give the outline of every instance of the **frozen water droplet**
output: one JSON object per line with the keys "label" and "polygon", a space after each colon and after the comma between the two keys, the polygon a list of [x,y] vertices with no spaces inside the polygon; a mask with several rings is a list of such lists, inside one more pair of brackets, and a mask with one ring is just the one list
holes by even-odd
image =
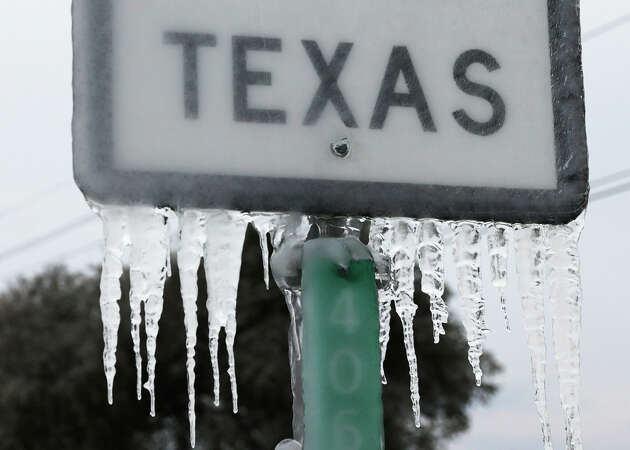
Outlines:
{"label": "frozen water droplet", "polygon": [[302,449],[302,445],[298,442],[294,440],[290,439],[288,439],[281,441],[275,448],[275,450],[300,450]]}

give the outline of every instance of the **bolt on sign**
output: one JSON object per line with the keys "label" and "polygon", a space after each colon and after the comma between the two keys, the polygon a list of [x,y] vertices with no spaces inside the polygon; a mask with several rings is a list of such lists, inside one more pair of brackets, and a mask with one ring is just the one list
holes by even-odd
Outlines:
{"label": "bolt on sign", "polygon": [[74,145],[75,177],[83,192],[93,200],[108,203],[278,211],[294,210],[321,215],[398,216],[550,223],[567,223],[586,207],[588,191],[578,0],[431,0],[372,2],[337,0],[232,1],[228,0],[74,0]]}

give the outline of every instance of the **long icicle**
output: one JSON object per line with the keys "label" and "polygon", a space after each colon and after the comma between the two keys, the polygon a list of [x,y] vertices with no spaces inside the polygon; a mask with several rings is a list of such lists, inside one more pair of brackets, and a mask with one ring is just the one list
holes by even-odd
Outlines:
{"label": "long icicle", "polygon": [[391,287],[391,260],[388,252],[386,246],[385,236],[389,229],[388,222],[384,219],[373,219],[371,223],[369,238],[369,246],[374,256],[376,268],[376,279],[378,291],[379,309],[379,338],[381,361],[381,378],[383,384],[388,384],[384,367],[390,335],[391,309],[394,296]]}
{"label": "long icicle", "polygon": [[126,216],[123,208],[105,208],[99,211],[102,219],[105,245],[105,250],[100,283],[100,305],[103,327],[104,347],[103,356],[104,368],[107,382],[108,404],[113,405],[113,386],[116,373],[116,356],[118,333],[120,322],[120,309],[118,303],[121,297],[120,278],[123,272],[123,252],[129,241],[126,228]]}
{"label": "long icicle", "polygon": [[540,421],[542,430],[543,443],[545,450],[552,450],[551,431],[547,406],[546,383],[546,366],[547,362],[545,328],[545,286],[544,282],[545,274],[545,265],[547,252],[546,227],[539,225],[529,225],[516,230],[517,268],[527,342],[530,353],[532,377],[534,388],[535,403]]}
{"label": "long icicle", "polygon": [[485,317],[485,300],[482,294],[482,285],[480,271],[480,242],[481,238],[479,225],[469,222],[460,222],[455,229],[455,240],[454,251],[457,276],[457,286],[460,295],[465,302],[465,306],[468,310],[468,317],[465,323],[467,332],[469,348],[468,358],[474,373],[477,386],[481,386],[482,378],[482,371],[480,361],[483,351],[483,343],[489,331],[486,326]]}
{"label": "long icicle", "polygon": [[445,288],[444,277],[444,266],[443,257],[444,245],[439,228],[439,222],[432,220],[425,220],[420,223],[419,228],[419,244],[417,256],[418,265],[422,273],[421,285],[422,291],[430,297],[430,308],[434,332],[434,343],[439,343],[440,336],[445,334],[444,326],[448,321],[448,308],[443,298]]}
{"label": "long icicle", "polygon": [[[149,391],[150,397],[150,415],[155,417],[155,382],[156,348],[159,324],[163,308],[163,293],[167,272],[167,262],[169,254],[169,240],[167,222],[167,210],[152,208],[132,208],[129,214],[129,222],[130,238],[132,246],[130,258],[131,290],[130,297],[132,305],[132,332],[136,354],[136,362],[141,361],[139,354],[139,336],[140,304],[144,302],[147,358],[147,380],[143,387]],[[141,382],[141,374],[138,374],[138,381]]]}
{"label": "long icicle", "polygon": [[391,242],[390,252],[391,258],[392,288],[395,296],[394,301],[396,312],[402,322],[404,342],[409,366],[411,399],[415,426],[420,429],[420,402],[418,365],[416,353],[413,325],[417,307],[413,300],[414,296],[414,270],[416,258],[417,237],[416,232],[417,222],[407,219],[393,219],[391,223]]}
{"label": "long icicle", "polygon": [[207,308],[208,312],[209,343],[214,384],[214,402],[217,407],[220,402],[220,386],[218,360],[218,341],[221,328],[225,329],[225,339],[229,364],[228,372],[230,379],[234,414],[238,412],[238,400],[234,354],[234,343],[236,331],[236,303],[244,240],[249,218],[242,213],[231,211],[217,211],[208,212],[206,228],[207,236],[205,255],[205,268],[208,290]]}
{"label": "long icicle", "polygon": [[188,389],[188,411],[191,447],[195,448],[196,436],[195,391],[195,346],[197,342],[197,330],[198,326],[197,313],[198,287],[198,271],[204,252],[204,247],[206,239],[206,216],[203,212],[191,210],[183,213],[181,224],[181,242],[177,257],[185,322],[187,358],[186,362]]}
{"label": "long icicle", "polygon": [[[148,282],[145,275],[146,269],[145,255],[148,246],[153,244],[146,241],[144,234],[144,225],[138,209],[129,209],[129,230],[130,240],[132,244],[129,255],[130,273],[130,291],[129,295],[131,319],[131,333],[136,366],[136,392],[138,401],[142,398],[142,357],[140,351],[140,328],[142,320],[141,309],[141,305],[148,297]],[[152,209],[149,213],[145,210],[144,215],[152,216]]]}
{"label": "long icicle", "polygon": [[509,243],[507,234],[510,227],[509,225],[492,223],[488,227],[487,244],[488,242],[488,253],[490,258],[491,278],[492,283],[499,293],[501,309],[504,317],[505,328],[508,332],[511,331],[507,307],[506,294],[506,290],[508,285]]}
{"label": "long icicle", "polygon": [[580,276],[580,264],[578,248],[578,240],[582,230],[584,218],[582,214],[575,222],[567,225],[550,227],[550,251],[548,257],[548,281],[553,314],[553,330],[555,357],[558,370],[560,397],[564,415],[566,448],[572,450],[581,450],[583,446],[581,434],[580,391],[580,347],[582,292]]}

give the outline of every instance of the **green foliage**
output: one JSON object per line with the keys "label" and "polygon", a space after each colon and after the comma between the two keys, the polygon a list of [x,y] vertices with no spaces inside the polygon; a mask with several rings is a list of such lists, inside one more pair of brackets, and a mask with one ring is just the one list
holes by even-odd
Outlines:
{"label": "green foliage", "polygon": [[[98,273],[73,273],[56,266],[35,277],[16,281],[12,287],[0,295],[0,449],[91,449],[188,449],[187,401],[183,317],[177,273],[166,284],[164,309],[158,341],[157,390],[157,418],[148,417],[148,396],[145,391],[141,403],[135,399],[135,367],[130,336],[127,275],[123,278],[122,320],[120,328],[114,406],[107,406],[105,380],[102,369],[102,334],[98,303],[99,289]],[[232,415],[226,368],[225,352],[221,348],[222,402],[219,408],[211,406],[211,389],[203,274],[200,270],[199,323],[196,372],[198,449],[272,449],[280,440],[291,436],[291,398],[287,348],[288,315],[280,293],[276,288],[265,292],[256,237],[250,230],[246,240],[239,292],[236,356],[240,412]],[[477,390],[467,359],[467,346],[461,326],[453,321],[447,328],[447,335],[438,346],[432,343],[432,329],[427,298],[418,294],[416,300],[420,306],[416,323],[424,428],[418,432],[413,426],[409,396],[407,366],[398,318],[392,318],[392,336],[386,365],[389,383],[384,389],[387,449],[435,449],[448,438],[467,429],[469,408],[474,400],[486,400],[496,389],[491,383]],[[490,356],[483,360],[486,376],[499,368]]]}

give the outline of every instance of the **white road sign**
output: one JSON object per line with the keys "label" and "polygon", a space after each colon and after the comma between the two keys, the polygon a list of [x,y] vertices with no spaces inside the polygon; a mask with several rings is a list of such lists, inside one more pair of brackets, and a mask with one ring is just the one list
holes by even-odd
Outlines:
{"label": "white road sign", "polygon": [[294,210],[319,214],[428,217],[558,223],[575,218],[586,204],[588,189],[577,0],[391,0],[380,2],[360,0],[185,0],[74,0],[75,102],[74,131],[75,175],[84,193],[95,200],[110,203],[144,203],[182,207],[221,207],[248,210]]}

